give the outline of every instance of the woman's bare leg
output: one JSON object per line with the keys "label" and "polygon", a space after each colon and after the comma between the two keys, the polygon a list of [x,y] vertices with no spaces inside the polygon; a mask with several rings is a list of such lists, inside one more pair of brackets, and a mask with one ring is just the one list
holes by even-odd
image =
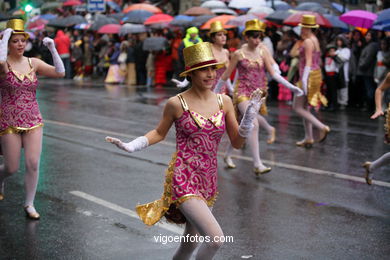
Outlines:
{"label": "woman's bare leg", "polygon": [[0,193],[4,194],[4,182],[6,178],[12,175],[18,171],[19,167],[21,152],[22,142],[21,135],[17,134],[6,134],[1,137],[1,142],[3,154],[3,158],[4,164],[0,166]]}

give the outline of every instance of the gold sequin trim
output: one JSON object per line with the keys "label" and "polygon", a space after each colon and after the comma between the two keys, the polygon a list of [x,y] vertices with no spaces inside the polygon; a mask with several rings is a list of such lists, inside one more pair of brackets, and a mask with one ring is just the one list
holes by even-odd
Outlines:
{"label": "gold sequin trim", "polygon": [[0,132],[0,136],[7,134],[19,134],[28,132],[33,130],[39,127],[43,127],[45,125],[42,123],[39,124],[29,128],[17,127],[12,126],[7,128],[4,130]]}
{"label": "gold sequin trim", "polygon": [[[321,93],[322,75],[321,70],[312,70],[309,75],[308,82],[308,88],[307,99],[309,104],[314,107],[317,107],[321,105],[327,106],[328,102],[325,96],[324,97]],[[298,82],[298,86],[302,89],[303,89],[302,85],[302,81]]]}

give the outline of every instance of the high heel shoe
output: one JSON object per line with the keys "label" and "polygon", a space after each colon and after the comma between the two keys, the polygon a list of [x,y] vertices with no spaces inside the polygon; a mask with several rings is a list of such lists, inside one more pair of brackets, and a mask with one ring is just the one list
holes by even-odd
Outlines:
{"label": "high heel shoe", "polygon": [[233,162],[230,156],[226,156],[225,158],[224,156],[224,161],[227,166],[227,168],[232,169],[236,168],[236,166]]}
{"label": "high heel shoe", "polygon": [[331,131],[329,126],[325,126],[321,131],[320,136],[320,140],[319,138],[318,143],[324,142],[326,139],[329,132]]}
{"label": "high heel shoe", "polygon": [[267,167],[261,170],[259,167],[254,167],[253,170],[256,176],[258,177],[260,175],[265,174],[271,171],[273,169],[269,167]]}
{"label": "high heel shoe", "polygon": [[307,148],[307,149],[312,148],[314,141],[312,140],[308,140],[304,139],[304,140],[296,142],[296,146]]}
{"label": "high heel shoe", "polygon": [[274,127],[271,131],[270,136],[267,141],[268,144],[271,144],[275,142],[276,138],[276,130]]}
{"label": "high heel shoe", "polygon": [[34,210],[35,210],[34,206],[30,205],[28,205],[24,207],[24,210],[27,218],[34,220],[38,220],[40,219],[40,215],[39,213],[35,211],[36,212],[30,212],[29,213],[28,208],[34,208]]}
{"label": "high heel shoe", "polygon": [[364,169],[365,167],[365,179],[367,184],[370,185],[372,184],[372,175],[373,175],[370,171],[371,162],[367,162],[369,161],[365,162],[362,166]]}
{"label": "high heel shoe", "polygon": [[4,200],[4,194],[0,192],[0,201]]}

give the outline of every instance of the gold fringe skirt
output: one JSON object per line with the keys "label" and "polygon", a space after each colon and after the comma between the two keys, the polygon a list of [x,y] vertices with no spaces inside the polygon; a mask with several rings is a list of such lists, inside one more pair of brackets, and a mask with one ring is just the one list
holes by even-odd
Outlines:
{"label": "gold fringe skirt", "polygon": [[177,151],[173,155],[166,172],[164,187],[164,191],[162,197],[158,200],[146,204],[136,205],[136,211],[141,220],[147,225],[151,226],[158,222],[161,218],[165,216],[168,221],[178,224],[183,224],[187,221],[178,208],[182,203],[189,199],[195,198],[205,201],[208,206],[212,207],[215,202],[217,196],[217,192],[211,199],[207,200],[200,196],[195,194],[188,194],[181,197],[175,201],[172,200],[173,191],[172,190],[172,182],[177,156]]}
{"label": "gold fringe skirt", "polygon": [[12,126],[5,129],[0,132],[0,136],[2,136],[6,134],[19,134],[31,131],[39,127],[43,127],[45,125],[42,123],[39,124],[29,128],[18,127],[14,127]]}
{"label": "gold fringe skirt", "polygon": [[[321,70],[312,70],[309,75],[307,86],[308,91],[307,96],[308,104],[314,107],[318,107],[322,105],[327,106],[328,102],[326,98],[326,97],[321,94],[322,76]],[[301,80],[298,83],[298,87],[302,88],[303,89]]]}
{"label": "gold fringe skirt", "polygon": [[[233,95],[233,103],[236,110],[236,114],[237,118],[241,118],[239,116],[240,114],[238,108],[238,104],[244,101],[250,100],[250,97],[244,95],[238,96],[238,90],[239,80],[237,80],[237,81],[234,88]],[[266,104],[267,100],[267,98],[263,103],[259,110],[259,113],[262,115],[268,115],[268,109]]]}

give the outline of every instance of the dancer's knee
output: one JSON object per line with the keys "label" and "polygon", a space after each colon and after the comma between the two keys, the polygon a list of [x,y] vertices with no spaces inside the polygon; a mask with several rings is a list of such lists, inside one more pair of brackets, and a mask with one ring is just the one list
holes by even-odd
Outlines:
{"label": "dancer's knee", "polygon": [[29,159],[27,160],[26,161],[26,168],[27,172],[38,172],[39,164],[39,158],[38,160],[36,159]]}
{"label": "dancer's knee", "polygon": [[19,165],[5,165],[4,167],[4,171],[5,175],[12,175],[18,172],[19,168]]}

